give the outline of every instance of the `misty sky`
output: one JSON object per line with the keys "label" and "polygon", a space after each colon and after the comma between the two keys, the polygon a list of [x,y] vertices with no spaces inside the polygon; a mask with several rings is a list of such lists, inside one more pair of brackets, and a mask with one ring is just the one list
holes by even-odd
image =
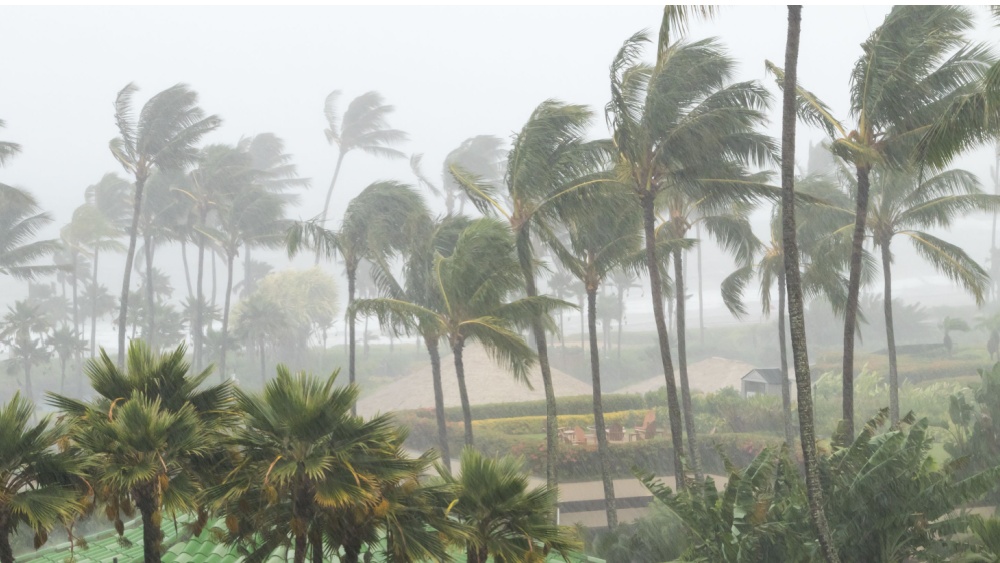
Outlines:
{"label": "misty sky", "polygon": [[[390,124],[409,133],[411,140],[401,150],[424,153],[425,172],[437,179],[443,157],[468,137],[486,133],[508,138],[546,97],[590,105],[595,111],[593,137],[608,135],[602,109],[608,98],[608,67],[620,44],[634,32],[646,28],[655,36],[663,6],[617,7],[330,7],[101,7],[4,7],[0,27],[5,56],[0,59],[0,118],[8,123],[0,138],[22,144],[24,152],[0,172],[0,181],[30,190],[56,218],[52,236],[83,200],[83,189],[110,171],[122,172],[108,150],[108,141],[116,135],[112,105],[116,92],[129,82],[138,83],[137,105],[173,83],[186,82],[200,94],[201,107],[224,118],[224,125],[204,141],[234,143],[242,136],[271,131],[283,138],[302,175],[313,180],[294,216],[307,219],[317,214],[334,169],[335,149],[324,140],[323,100],[332,89],[342,89],[341,110],[356,95],[376,89],[396,108]],[[861,43],[882,20],[889,7],[806,7],[803,12],[799,81],[824,99],[840,118],[846,118],[848,78]],[[720,36],[740,65],[739,79],[764,79],[764,60],[783,61],[786,7],[725,7],[713,21],[693,25],[690,37]],[[339,218],[347,201],[375,179],[413,180],[406,161],[387,161],[353,153],[347,156],[330,215]],[[966,245],[975,259],[984,260],[989,246],[989,219],[977,216],[949,238]],[[958,162],[980,175],[988,190],[992,149],[986,148]],[[910,290],[902,275],[899,296],[930,300],[939,289],[917,280]],[[821,133],[800,127],[800,156],[810,141],[821,141]],[[997,38],[981,9],[979,39]],[[109,261],[105,284],[120,278],[121,262]],[[770,131],[776,135],[780,118],[775,100]],[[717,295],[717,284],[710,281],[706,291]],[[0,289],[13,287],[4,279]]]}

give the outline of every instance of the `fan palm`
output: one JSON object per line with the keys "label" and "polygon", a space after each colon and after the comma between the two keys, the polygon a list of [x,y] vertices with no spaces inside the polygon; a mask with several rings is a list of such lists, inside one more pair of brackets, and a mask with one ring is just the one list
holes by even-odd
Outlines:
{"label": "fan palm", "polygon": [[964,170],[954,169],[941,171],[927,177],[921,177],[917,172],[883,169],[872,174],[871,191],[867,218],[864,222],[875,247],[880,249],[884,286],[884,309],[889,363],[890,419],[893,424],[898,423],[900,415],[896,350],[892,310],[891,266],[893,259],[890,243],[898,235],[908,238],[918,254],[938,270],[968,290],[980,305],[984,302],[989,283],[989,274],[960,248],[922,230],[937,227],[949,227],[955,219],[972,211],[990,211],[1000,208],[1000,196],[984,194],[975,176]]}
{"label": "fan palm", "polygon": [[[562,200],[569,194],[604,184],[608,176],[602,172],[609,146],[606,141],[586,142],[583,137],[592,117],[592,112],[584,106],[567,104],[553,100],[547,100],[538,105],[515,138],[507,159],[507,167],[502,188],[492,184],[483,177],[465,169],[457,162],[450,166],[453,178],[464,190],[477,209],[486,214],[504,216],[514,234],[518,260],[527,297],[533,298],[538,295],[535,277],[537,261],[531,235],[544,235]],[[556,402],[549,363],[547,341],[542,319],[538,318],[531,324],[546,400],[546,419],[547,483],[554,487],[557,482],[555,457],[558,440]]]}
{"label": "fan palm", "polygon": [[[862,254],[868,216],[871,172],[879,168],[899,168],[914,160],[917,142],[948,107],[970,91],[994,60],[987,45],[969,43],[964,36],[974,25],[972,13],[966,8],[958,6],[895,6],[862,46],[863,53],[856,63],[850,79],[850,119],[856,126],[850,130],[832,117],[829,108],[811,93],[797,85],[797,109],[800,119],[823,128],[832,140],[831,150],[853,168],[856,174],[855,218],[844,328],[843,381],[843,413],[848,437],[853,436],[853,393],[854,347],[862,268]],[[769,63],[768,67],[780,77],[780,69]]]}
{"label": "fan palm", "polygon": [[[312,247],[329,258],[338,253],[343,257],[348,283],[348,306],[354,303],[356,292],[357,273],[362,260],[376,261],[385,260],[398,253],[405,252],[413,243],[415,236],[427,221],[428,213],[422,198],[411,186],[392,181],[372,183],[348,204],[341,227],[336,231],[326,229],[321,225],[322,217],[317,220],[294,223],[288,232],[287,241],[288,254],[291,258],[303,247]],[[355,383],[355,317],[349,314],[348,323],[349,357],[348,364],[349,383]]]}
{"label": "fan palm", "polygon": [[74,446],[93,460],[89,478],[98,501],[105,503],[107,516],[114,520],[118,533],[123,534],[122,516],[137,508],[142,516],[144,561],[155,563],[161,561],[162,513],[198,513],[195,530],[199,531],[207,519],[202,496],[207,482],[221,478],[228,454],[218,448],[235,417],[230,383],[200,389],[211,370],[190,376],[183,343],[170,353],[158,354],[141,340],[133,340],[130,345],[125,370],[119,369],[102,348],[100,358],[88,361],[86,372],[97,395],[90,403],[55,394],[49,394],[49,403],[67,413],[71,427],[69,436]]}
{"label": "fan palm", "polygon": [[359,313],[377,315],[383,325],[397,324],[408,327],[435,326],[438,334],[447,339],[453,354],[463,414],[466,445],[473,445],[472,419],[463,363],[463,351],[467,342],[473,341],[481,343],[491,357],[511,371],[515,378],[529,385],[526,373],[537,357],[516,331],[530,325],[536,316],[545,319],[547,325],[553,324],[547,313],[556,308],[570,304],[542,296],[507,300],[522,287],[523,281],[515,254],[514,241],[507,224],[498,220],[485,218],[471,222],[461,233],[450,256],[435,258],[432,284],[438,289],[434,308],[418,303],[386,298],[358,300],[348,312],[349,317]]}
{"label": "fan palm", "polygon": [[21,525],[34,531],[36,549],[46,541],[48,534],[56,525],[72,521],[84,508],[73,485],[83,466],[69,453],[57,451],[55,447],[62,436],[63,428],[46,416],[32,426],[29,421],[35,416],[34,405],[16,393],[9,403],[0,407],[0,494],[0,563],[11,563],[15,561],[9,537],[16,533]]}
{"label": "fan palm", "polygon": [[465,447],[461,457],[461,471],[458,477],[442,471],[442,477],[458,489],[458,498],[451,512],[458,520],[471,528],[472,536],[466,543],[468,563],[486,563],[488,559],[507,562],[522,561],[527,563],[544,561],[549,551],[555,551],[567,559],[569,552],[581,546],[570,528],[553,524],[549,517],[557,502],[557,489],[543,485],[529,490],[529,480],[522,470],[523,460],[509,456],[494,459],[486,457],[471,447]]}
{"label": "fan palm", "polygon": [[597,334],[597,294],[608,277],[615,271],[631,266],[642,245],[641,218],[638,208],[630,199],[619,197],[580,198],[586,200],[574,211],[564,208],[563,220],[569,236],[568,249],[555,240],[551,246],[564,267],[584,285],[587,295],[588,321],[595,429],[604,489],[608,526],[613,529],[617,526],[617,512],[615,506],[614,488],[609,471],[611,456],[608,446],[601,393],[600,362]]}
{"label": "fan palm", "polygon": [[[376,156],[391,158],[405,158],[405,154],[392,146],[405,141],[409,138],[405,132],[388,128],[387,116],[396,108],[386,104],[378,92],[370,91],[352,100],[342,118],[337,111],[336,104],[341,94],[340,90],[334,90],[327,96],[324,106],[327,127],[324,132],[329,143],[338,145],[338,155],[334,174],[327,192],[323,209],[317,220],[319,226],[324,226],[328,213],[332,195],[345,156],[354,149]],[[318,265],[321,252],[317,249],[315,261]]]}
{"label": "fan palm", "polygon": [[132,97],[138,88],[130,83],[118,93],[115,103],[115,119],[120,136],[110,142],[111,152],[128,173],[134,177],[135,187],[131,228],[121,295],[121,308],[118,321],[118,364],[123,366],[126,352],[125,340],[129,291],[145,184],[155,169],[177,169],[194,160],[198,154],[195,146],[202,136],[218,127],[222,121],[215,115],[206,117],[202,109],[197,106],[197,94],[183,84],[177,84],[155,95],[145,103],[136,118],[132,105]]}
{"label": "fan palm", "polygon": [[752,130],[765,120],[763,112],[768,100],[767,92],[754,82],[729,84],[734,64],[714,39],[691,42],[678,41],[676,35],[689,11],[669,6],[665,9],[659,37],[656,64],[648,65],[640,60],[643,43],[650,41],[645,33],[637,33],[626,41],[611,65],[611,100],[605,109],[614,144],[617,176],[630,187],[643,212],[647,268],[650,276],[651,296],[667,390],[671,433],[676,452],[675,465],[678,486],[683,487],[684,465],[681,413],[663,308],[661,273],[657,256],[656,211],[668,193],[692,193],[700,190],[748,197],[753,182],[739,182],[743,163],[768,161],[772,151],[772,141]]}

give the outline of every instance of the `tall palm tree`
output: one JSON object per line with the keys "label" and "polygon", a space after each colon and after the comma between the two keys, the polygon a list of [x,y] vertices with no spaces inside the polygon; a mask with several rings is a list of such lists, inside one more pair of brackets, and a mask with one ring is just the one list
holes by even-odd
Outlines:
{"label": "tall palm tree", "polygon": [[73,484],[82,467],[79,461],[68,453],[57,450],[56,446],[66,430],[46,416],[33,425],[30,420],[36,416],[34,405],[16,393],[11,401],[0,408],[0,473],[0,563],[11,563],[15,561],[10,539],[23,525],[35,533],[35,548],[45,543],[53,527],[72,521],[84,510]]}
{"label": "tall palm tree", "polygon": [[[327,192],[323,209],[317,219],[319,226],[325,226],[332,195],[344,159],[349,152],[357,150],[376,156],[391,158],[405,158],[405,154],[392,147],[409,139],[405,132],[389,128],[387,118],[394,110],[394,106],[385,104],[383,98],[378,92],[370,91],[352,100],[342,118],[336,108],[336,104],[341,94],[340,90],[334,90],[327,96],[324,106],[327,127],[324,132],[329,143],[338,147],[338,155],[333,177]],[[317,248],[315,262],[319,264],[320,252]]]}
{"label": "tall palm tree", "polygon": [[[538,105],[515,138],[507,159],[507,167],[502,188],[454,162],[450,167],[454,180],[463,188],[474,205],[483,213],[502,216],[509,224],[514,235],[518,260],[527,297],[533,298],[538,295],[535,277],[538,266],[532,238],[545,233],[563,198],[580,190],[601,187],[608,178],[603,172],[609,146],[606,141],[586,142],[584,136],[593,114],[586,106],[567,104],[553,100],[547,100]],[[547,340],[543,323],[541,317],[531,324],[546,400],[546,419],[547,483],[554,487],[557,482],[555,456],[558,442],[556,402],[548,356]]]}
{"label": "tall palm tree", "polygon": [[923,230],[938,227],[948,228],[956,219],[974,211],[988,212],[1000,208],[1000,197],[983,193],[977,178],[967,171],[956,169],[940,171],[932,175],[923,177],[917,172],[899,171],[884,169],[873,172],[871,176],[868,216],[864,222],[875,247],[880,249],[884,287],[884,310],[889,363],[890,421],[894,426],[900,419],[897,360],[892,305],[892,287],[891,268],[893,257],[890,245],[895,236],[903,236],[909,239],[917,253],[937,270],[957,282],[973,295],[979,306],[985,302],[989,284],[989,274],[959,247],[934,236]]}
{"label": "tall palm tree", "polygon": [[138,88],[131,82],[118,93],[115,103],[115,119],[120,136],[110,142],[111,152],[128,173],[133,176],[135,185],[132,220],[121,294],[121,307],[118,322],[118,365],[124,365],[128,299],[145,184],[155,169],[177,169],[193,161],[197,155],[196,145],[202,136],[218,127],[222,120],[214,115],[206,117],[202,109],[197,106],[197,94],[183,84],[177,84],[155,95],[145,103],[136,118],[132,105],[132,97]]}
{"label": "tall palm tree", "polygon": [[90,344],[90,358],[95,357],[97,353],[96,340],[96,336],[97,320],[113,313],[118,305],[117,301],[110,293],[107,287],[102,284],[95,285],[90,281],[86,281],[84,285],[81,297],[85,301],[93,305],[89,313],[85,313],[83,317],[85,319],[89,317],[91,321],[91,328],[89,336]]}
{"label": "tall palm tree", "polygon": [[[855,337],[862,268],[862,258],[869,204],[870,178],[872,171],[879,168],[899,168],[919,157],[918,142],[940,118],[945,109],[971,91],[994,60],[987,45],[970,43],[965,35],[975,25],[971,10],[958,6],[895,6],[862,46],[863,53],[856,63],[850,79],[850,119],[854,126],[850,130],[832,117],[829,108],[811,93],[797,86],[797,111],[803,120],[823,128],[832,140],[831,150],[854,169],[856,179],[855,218],[844,329],[843,378],[843,414],[848,440],[854,436],[853,378]],[[781,70],[769,65],[779,76]]]}
{"label": "tall palm tree", "polygon": [[65,324],[50,333],[48,340],[49,344],[58,357],[60,362],[60,374],[59,393],[65,392],[65,382],[67,365],[70,360],[77,357],[86,347],[86,341],[80,338],[77,332],[71,327]]}
{"label": "tall palm tree", "polygon": [[737,181],[743,162],[766,162],[772,151],[772,142],[753,130],[765,120],[763,112],[768,100],[768,94],[755,82],[729,84],[734,64],[714,39],[689,43],[676,38],[691,10],[667,5],[660,31],[656,64],[650,65],[640,60],[643,44],[650,40],[643,31],[626,40],[611,65],[611,100],[606,107],[607,120],[612,133],[618,177],[628,184],[643,211],[646,257],[651,287],[651,296],[667,390],[671,433],[675,451],[675,469],[678,489],[684,486],[684,456],[681,415],[663,305],[661,274],[657,255],[656,214],[665,193],[696,189],[745,194],[754,183]]}
{"label": "tall palm tree", "polygon": [[234,310],[234,331],[235,335],[248,343],[246,350],[250,351],[252,346],[257,348],[260,362],[261,387],[266,386],[266,375],[267,371],[266,354],[267,346],[272,344],[281,332],[290,328],[292,323],[288,318],[287,313],[279,304],[258,294],[252,294],[238,304]]}
{"label": "tall palm tree", "polygon": [[164,511],[173,517],[178,513],[198,513],[196,532],[207,520],[202,494],[208,483],[221,478],[227,468],[228,453],[219,447],[235,418],[230,383],[202,388],[211,371],[190,376],[183,343],[170,353],[158,354],[141,340],[132,340],[125,369],[119,369],[102,348],[100,358],[89,361],[85,369],[97,398],[86,402],[55,394],[49,394],[49,404],[64,411],[71,426],[69,434],[72,444],[93,461],[88,476],[97,501],[105,504],[119,534],[123,533],[122,515],[137,509],[142,517],[144,562],[160,563],[162,553],[162,519]]}
{"label": "tall palm tree", "polygon": [[[506,155],[504,148],[504,141],[492,135],[479,135],[465,140],[445,157],[442,169],[442,175],[440,187],[428,179],[421,170],[422,154],[411,155],[410,163],[411,169],[421,185],[427,188],[436,197],[444,196],[447,215],[462,215],[469,198],[465,190],[455,179],[451,172],[451,167],[455,165],[479,178],[485,183],[497,185],[503,182],[504,166]],[[458,201],[458,210],[454,208]]]}
{"label": "tall palm tree", "polygon": [[588,323],[595,431],[601,467],[608,525],[612,530],[618,526],[614,487],[610,474],[611,455],[608,445],[601,392],[600,359],[597,336],[597,293],[612,272],[634,266],[633,262],[642,245],[641,218],[638,208],[625,192],[624,197],[581,198],[583,202],[576,210],[564,209],[562,216],[569,238],[568,248],[555,241],[551,245],[564,267],[584,284],[587,293]]}
{"label": "tall palm tree", "polygon": [[523,460],[508,456],[490,458],[467,446],[461,455],[461,472],[457,477],[448,472],[442,472],[442,477],[458,489],[458,498],[451,512],[458,520],[471,528],[472,536],[466,543],[467,563],[485,563],[491,558],[495,561],[542,562],[551,551],[559,553],[565,560],[572,551],[580,548],[579,542],[570,528],[554,524],[549,517],[557,502],[557,489],[543,484],[530,490],[528,476],[522,472]]}
{"label": "tall palm tree", "polygon": [[781,196],[783,258],[789,310],[789,320],[795,373],[801,444],[805,469],[810,518],[816,531],[822,554],[827,563],[840,563],[824,509],[822,486],[820,479],[815,435],[810,372],[803,311],[803,297],[796,232],[795,188],[794,183],[797,68],[801,20],[801,6],[789,6],[782,111],[781,170],[782,198]]}
{"label": "tall palm tree", "polygon": [[[355,301],[357,273],[362,261],[388,260],[393,255],[406,251],[414,241],[414,236],[427,220],[428,212],[421,196],[411,186],[393,181],[375,182],[367,187],[348,204],[341,227],[336,231],[325,229],[319,220],[294,223],[288,232],[287,247],[289,257],[294,256],[301,247],[311,247],[330,258],[339,253],[343,259],[348,282],[348,307]],[[355,383],[355,318],[351,314],[348,319],[349,358],[348,363],[349,383]]]}
{"label": "tall palm tree", "polygon": [[499,220],[484,218],[472,222],[461,233],[450,256],[435,258],[433,283],[439,293],[439,308],[435,309],[416,303],[384,298],[357,301],[348,312],[349,317],[359,313],[377,315],[382,325],[399,324],[403,326],[436,325],[438,333],[447,340],[453,353],[465,428],[465,444],[473,445],[472,416],[464,372],[463,351],[467,342],[480,342],[492,358],[509,369],[517,380],[527,383],[527,371],[535,361],[536,356],[517,331],[527,327],[535,316],[543,317],[548,325],[552,324],[547,312],[567,304],[544,296],[528,297],[509,301],[511,295],[521,289],[523,282],[514,252],[514,240],[507,225]]}
{"label": "tall palm tree", "polygon": [[34,398],[31,374],[32,366],[48,361],[47,345],[44,338],[51,327],[49,319],[42,313],[40,306],[33,304],[26,300],[19,300],[9,307],[0,324],[0,340],[10,347],[9,368],[19,368],[24,375],[24,391],[29,402]]}

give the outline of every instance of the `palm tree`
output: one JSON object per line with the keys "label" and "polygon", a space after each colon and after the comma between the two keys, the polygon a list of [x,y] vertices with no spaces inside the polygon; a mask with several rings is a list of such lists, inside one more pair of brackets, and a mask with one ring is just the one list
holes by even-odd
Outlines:
{"label": "palm tree", "polygon": [[[407,250],[427,219],[428,213],[422,198],[411,186],[392,181],[372,183],[348,204],[341,227],[335,232],[324,228],[318,220],[294,223],[288,232],[287,245],[289,257],[294,256],[301,247],[312,247],[331,258],[338,252],[343,257],[348,283],[348,306],[353,305],[355,298],[357,273],[362,260],[376,261],[387,260],[395,254]],[[355,318],[350,314],[348,321],[349,358],[348,363],[349,383],[355,383]]]}
{"label": "palm tree", "polygon": [[571,210],[567,204],[561,214],[569,236],[568,248],[555,241],[551,243],[563,266],[583,283],[587,293],[591,372],[592,378],[595,431],[601,467],[608,525],[612,530],[618,526],[614,487],[609,471],[612,457],[608,447],[601,391],[600,364],[596,326],[597,316],[597,293],[612,272],[634,266],[636,255],[642,247],[641,220],[638,208],[625,192],[624,197],[583,198],[577,209]]}
{"label": "palm tree", "polygon": [[943,344],[948,353],[951,354],[953,346],[953,342],[949,334],[954,331],[961,332],[967,332],[971,330],[969,324],[963,319],[946,316],[939,326],[943,333]]}
{"label": "palm tree", "polygon": [[570,304],[543,296],[529,297],[508,301],[511,295],[522,287],[523,281],[514,252],[514,240],[506,223],[493,219],[486,218],[473,221],[461,233],[450,256],[435,258],[432,285],[437,287],[439,308],[433,308],[417,303],[385,298],[358,300],[348,312],[349,318],[358,313],[377,315],[382,326],[394,324],[412,328],[419,325],[436,326],[438,334],[447,339],[453,354],[465,428],[465,444],[473,445],[472,416],[464,374],[463,351],[466,343],[472,341],[481,343],[491,357],[511,371],[517,380],[527,383],[527,371],[535,361],[535,355],[517,331],[530,325],[534,316],[542,317],[551,326],[547,313],[552,309]]}
{"label": "palm tree", "polygon": [[71,358],[76,358],[79,353],[86,349],[86,341],[80,338],[75,330],[71,326],[64,325],[52,332],[48,339],[49,344],[59,358],[60,364],[60,379],[59,392],[64,393],[67,364]]}
{"label": "palm tree", "polygon": [[[609,147],[607,141],[585,142],[584,135],[593,113],[584,106],[567,104],[553,100],[547,100],[538,105],[515,138],[507,159],[507,168],[502,189],[490,183],[487,179],[464,168],[456,162],[450,166],[453,178],[464,190],[477,209],[486,214],[503,216],[514,234],[518,260],[527,297],[533,298],[538,295],[535,277],[536,259],[532,236],[543,234],[550,228],[549,224],[563,198],[580,190],[600,187],[608,179],[602,171]],[[547,482],[551,487],[557,484],[555,456],[558,442],[555,392],[553,387],[544,325],[540,317],[531,324],[546,400],[546,468]]]}
{"label": "palm tree", "polygon": [[97,352],[96,341],[96,336],[97,320],[106,316],[114,312],[118,304],[115,299],[109,292],[108,288],[102,284],[94,285],[91,281],[87,281],[84,285],[81,297],[85,301],[89,302],[93,305],[90,313],[84,313],[84,320],[89,316],[91,320],[90,341],[90,358],[95,357]]}
{"label": "palm tree", "polygon": [[[327,192],[323,209],[316,222],[324,227],[327,216],[333,191],[345,156],[354,149],[376,156],[391,158],[405,158],[405,154],[391,147],[408,139],[406,132],[388,128],[387,116],[396,109],[391,105],[386,105],[382,97],[378,92],[370,91],[355,98],[349,105],[341,120],[336,104],[341,94],[340,90],[334,90],[326,97],[324,111],[328,126],[324,132],[329,143],[338,145],[338,155],[334,174]],[[315,261],[319,262],[321,250],[317,249]]]}
{"label": "palm tree", "polygon": [[827,563],[840,563],[824,509],[823,493],[817,456],[810,372],[803,311],[803,295],[796,232],[795,188],[794,183],[797,68],[802,6],[789,5],[788,10],[788,27],[785,60],[782,113],[781,168],[782,243],[785,278],[789,310],[789,320],[796,384],[801,446],[803,454],[810,519],[816,531],[822,554]]}
{"label": "palm tree", "polygon": [[456,477],[449,472],[441,471],[443,479],[458,488],[458,498],[451,512],[458,520],[471,528],[472,536],[466,543],[467,563],[486,563],[489,558],[498,561],[542,562],[551,550],[568,559],[569,553],[581,546],[570,528],[553,524],[548,516],[554,511],[557,500],[557,489],[543,485],[530,490],[528,477],[522,471],[523,460],[509,456],[489,459],[469,446],[462,451],[460,475]]}
{"label": "palm tree", "polygon": [[768,95],[758,84],[751,82],[728,84],[734,65],[714,39],[690,43],[676,40],[675,33],[684,26],[689,9],[666,6],[660,31],[656,64],[650,65],[640,61],[642,45],[650,40],[644,32],[635,34],[625,42],[611,65],[611,100],[605,109],[614,144],[617,175],[628,184],[643,212],[647,268],[649,273],[653,306],[667,391],[672,440],[676,451],[675,468],[678,489],[683,487],[684,463],[681,415],[663,305],[661,274],[657,254],[656,213],[663,194],[700,190],[712,192],[750,195],[756,183],[740,181],[742,165],[748,162],[764,163],[770,157],[773,143],[753,130],[766,119],[762,111],[766,107]]}
{"label": "palm tree", "polygon": [[0,324],[0,340],[7,344],[10,348],[9,368],[17,367],[24,375],[24,389],[27,400],[32,401],[34,396],[32,387],[31,370],[33,366],[47,361],[49,357],[45,341],[45,336],[51,326],[49,320],[41,311],[40,306],[31,304],[28,300],[19,300],[9,307]]}
{"label": "palm tree", "polygon": [[29,421],[36,416],[34,405],[16,393],[9,403],[0,407],[0,441],[4,446],[0,451],[0,538],[0,563],[11,563],[15,561],[10,538],[23,525],[35,533],[35,548],[45,543],[49,533],[56,525],[70,522],[83,511],[83,506],[78,500],[79,496],[73,484],[81,468],[79,461],[70,454],[55,449],[65,430],[46,416],[32,426]]}
{"label": "palm tree", "polygon": [[967,171],[956,169],[941,171],[928,177],[920,177],[917,173],[884,169],[873,173],[866,226],[875,247],[880,249],[884,284],[884,308],[889,365],[890,421],[894,426],[900,420],[897,361],[892,309],[891,266],[893,258],[890,245],[894,237],[901,235],[909,239],[917,253],[939,271],[960,284],[973,295],[979,305],[984,304],[989,285],[989,274],[959,247],[921,230],[936,227],[949,227],[956,218],[972,211],[990,211],[1000,208],[1000,197],[983,193],[976,177]]}
{"label": "palm tree", "polygon": [[[870,178],[872,171],[879,168],[898,169],[922,154],[914,151],[919,140],[941,116],[944,109],[962,98],[986,72],[993,59],[986,44],[969,44],[964,35],[975,25],[972,13],[966,8],[958,6],[895,6],[862,46],[863,53],[856,63],[850,79],[850,118],[856,125],[851,131],[831,116],[829,108],[811,93],[797,86],[797,110],[801,119],[823,128],[832,140],[831,150],[855,170],[857,191],[844,330],[843,377],[843,415],[847,439],[854,436],[853,373],[855,336],[862,269],[862,258],[869,204]],[[768,64],[781,77],[780,69]]]}
{"label": "palm tree", "polygon": [[227,383],[200,389],[211,370],[190,376],[183,343],[170,353],[158,354],[138,338],[130,344],[125,370],[119,369],[102,348],[100,358],[88,361],[86,371],[97,397],[88,403],[56,394],[49,394],[49,404],[65,412],[71,425],[69,436],[73,444],[93,461],[88,476],[97,500],[105,504],[119,534],[123,533],[122,516],[137,508],[142,517],[144,562],[155,563],[161,562],[163,536],[161,528],[163,512],[175,517],[178,512],[198,514],[196,533],[206,521],[202,495],[207,483],[222,477],[229,454],[218,447],[234,419],[231,385]]}
{"label": "palm tree", "polygon": [[57,267],[52,265],[41,265],[35,263],[39,258],[53,254],[59,249],[59,242],[55,240],[33,240],[38,232],[53,220],[47,212],[41,212],[36,199],[26,191],[0,184],[0,274],[7,275],[19,280],[27,280],[57,271]]}
{"label": "palm tree", "polygon": [[[479,135],[465,140],[445,157],[442,169],[442,177],[440,187],[426,177],[421,170],[422,154],[411,155],[410,166],[420,185],[426,187],[434,195],[439,197],[443,194],[445,201],[446,213],[450,216],[464,214],[465,204],[469,201],[469,197],[462,185],[457,182],[451,172],[451,167],[455,165],[477,177],[487,184],[497,185],[503,182],[504,164],[506,153],[503,148],[504,142],[500,138],[490,135]],[[457,200],[459,209],[454,209]]]}
{"label": "palm tree", "polygon": [[195,146],[202,136],[218,127],[222,121],[215,115],[205,117],[203,110],[197,106],[197,94],[183,84],[177,84],[155,95],[145,103],[137,119],[133,113],[132,98],[138,87],[130,83],[118,93],[115,103],[115,119],[120,136],[110,142],[111,152],[128,173],[134,177],[135,185],[132,220],[121,295],[121,307],[118,322],[118,365],[124,365],[126,348],[125,343],[129,291],[145,184],[154,170],[179,169],[196,158],[197,152]]}
{"label": "palm tree", "polygon": [[[285,367],[279,364],[276,377],[269,381],[260,394],[249,394],[238,389],[235,396],[244,420],[232,439],[243,458],[234,472],[213,491],[225,508],[231,541],[249,544],[251,553],[268,554],[281,544],[294,544],[294,563],[303,563],[311,548],[313,562],[323,562],[323,534],[335,530],[337,520],[365,507],[376,508],[382,501],[381,486],[414,476],[429,461],[425,458],[408,459],[401,452],[402,436],[387,414],[366,421],[350,413],[360,391],[356,385],[335,386],[337,371],[325,379],[301,372],[294,375]],[[330,543],[347,547],[348,555],[343,561],[357,561],[363,538],[334,536]]]}
{"label": "palm tree", "polygon": [[260,361],[261,387],[266,384],[266,348],[283,330],[287,330],[292,324],[288,318],[285,310],[276,302],[263,296],[253,294],[239,303],[234,310],[234,334],[248,343],[247,348],[249,352],[253,346],[257,348]]}

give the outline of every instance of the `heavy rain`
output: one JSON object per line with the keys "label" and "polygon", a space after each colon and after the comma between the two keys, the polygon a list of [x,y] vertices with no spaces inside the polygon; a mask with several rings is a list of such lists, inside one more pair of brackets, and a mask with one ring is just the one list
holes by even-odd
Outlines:
{"label": "heavy rain", "polygon": [[8,52],[0,64],[0,393],[0,563],[432,562],[1000,562],[1000,110],[1000,9],[980,6],[648,6],[3,7],[0,28]]}

